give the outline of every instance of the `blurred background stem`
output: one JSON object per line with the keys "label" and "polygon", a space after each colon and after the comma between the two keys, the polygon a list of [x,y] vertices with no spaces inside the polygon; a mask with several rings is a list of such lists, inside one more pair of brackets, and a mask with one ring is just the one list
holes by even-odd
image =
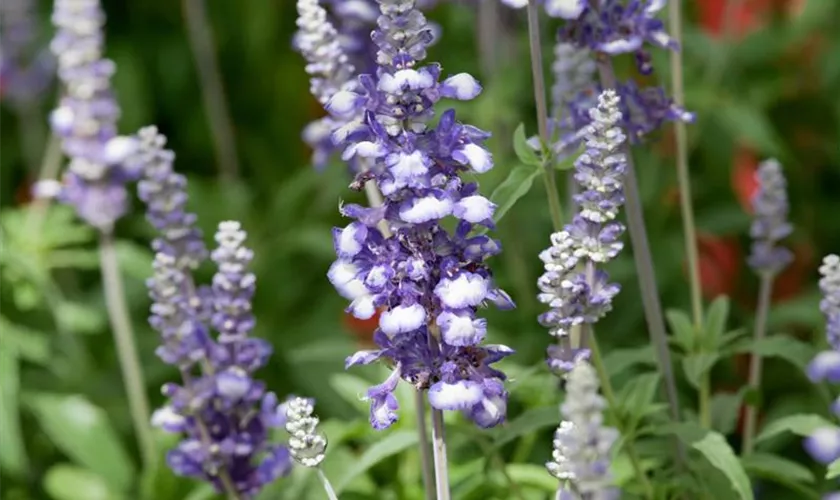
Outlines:
{"label": "blurred background stem", "polygon": [[239,167],[232,125],[221,75],[216,59],[212,31],[203,0],[183,0],[183,8],[189,42],[199,77],[201,92],[215,147],[222,180],[227,181],[236,180],[239,175]]}
{"label": "blurred background stem", "polygon": [[[51,134],[43,154],[40,166],[37,173],[37,181],[44,181],[57,179],[60,170],[62,158],[61,143],[60,138]],[[51,197],[37,197],[36,195],[33,199],[28,211],[25,225],[29,233],[35,237],[39,237],[47,210],[51,202]]]}
{"label": "blurred background stem", "polygon": [[[748,378],[748,389],[758,395],[762,376],[762,358],[758,349],[758,344],[766,335],[766,326],[770,305],[774,278],[773,274],[765,272],[761,274],[757,309],[756,314],[754,336],[755,348],[751,351]],[[743,438],[742,453],[745,457],[753,451],[757,422],[758,409],[760,405],[760,397],[757,397],[752,403],[747,405],[746,409]]]}
{"label": "blurred background stem", "polygon": [[135,344],[135,340],[125,299],[125,294],[114,244],[113,234],[103,230],[100,234],[100,255],[105,301],[117,352],[130,411],[139,448],[144,465],[151,468],[157,457],[151,431],[149,405],[145,390],[144,379]]}
{"label": "blurred background stem", "polygon": [[[621,145],[627,161],[625,180],[626,212],[634,260],[638,277],[643,308],[649,334],[657,355],[660,369],[662,373],[671,416],[674,421],[679,421],[680,415],[676,385],[661,304],[659,299],[652,255],[649,244],[632,154],[628,141]],[[617,89],[617,83],[610,57],[600,53],[597,60],[602,87],[606,89]],[[682,444],[676,439],[681,458],[684,454]]]}

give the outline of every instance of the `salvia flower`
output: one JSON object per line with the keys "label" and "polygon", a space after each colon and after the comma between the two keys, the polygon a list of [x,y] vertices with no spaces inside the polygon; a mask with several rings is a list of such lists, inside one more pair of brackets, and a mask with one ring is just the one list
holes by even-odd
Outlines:
{"label": "salvia flower", "polygon": [[71,160],[58,195],[59,200],[74,206],[81,218],[100,230],[108,231],[127,209],[128,199],[125,183],[135,179],[139,173],[123,164],[136,148],[136,139],[118,136],[116,126],[120,111],[111,91],[110,79],[115,70],[114,62],[103,58],[103,32],[104,16],[98,0],[56,0],[52,18],[57,31],[51,46],[58,60],[58,75],[64,86],[63,94],[58,108],[53,111],[50,118],[52,129],[62,140],[62,149]]}
{"label": "salvia flower", "polygon": [[39,35],[36,3],[32,0],[4,0],[0,6],[0,80],[0,98],[17,106],[25,106],[36,100],[46,91],[53,79],[55,62],[53,57],[45,47],[39,46]]}
{"label": "salvia flower", "polygon": [[[510,297],[495,286],[484,259],[501,251],[497,241],[472,232],[478,226],[492,227],[495,205],[479,194],[477,184],[462,181],[461,172],[484,172],[493,167],[491,155],[482,144],[489,134],[474,127],[456,122],[454,110],[445,111],[434,127],[435,104],[443,97],[469,101],[482,90],[475,78],[463,72],[439,82],[441,67],[436,64],[419,66],[433,37],[425,18],[411,0],[380,0],[381,15],[372,37],[378,47],[376,75],[360,75],[358,89],[338,91],[326,106],[334,116],[363,115],[359,128],[334,132],[334,138],[345,147],[343,159],[364,159],[369,167],[355,176],[354,188],[371,179],[385,196],[383,207],[371,208],[344,204],[341,213],[355,220],[345,227],[334,229],[334,244],[338,258],[327,274],[339,293],[351,301],[348,311],[361,320],[372,317],[378,309],[382,311],[374,338],[380,349],[359,352],[347,359],[347,366],[385,359],[393,366],[391,377],[365,394],[371,405],[370,422],[375,429],[388,428],[397,418],[398,403],[393,393],[400,378],[428,392],[430,404],[438,410],[460,410],[482,427],[497,425],[505,418],[507,393],[503,386],[504,375],[490,366],[513,351],[502,345],[481,345],[487,333],[486,321],[476,315],[479,308],[489,303],[512,308]],[[455,230],[449,233],[440,221],[451,216],[458,220]],[[385,236],[376,227],[384,221],[389,230]]]}
{"label": "salvia flower", "polygon": [[[566,19],[576,19],[581,15],[585,8],[588,0],[540,0],[547,14],[552,17]],[[503,4],[516,9],[523,8],[528,5],[528,0],[501,0]]]}
{"label": "salvia flower", "polygon": [[314,414],[314,406],[312,401],[304,398],[292,398],[284,404],[286,416],[285,428],[290,435],[289,448],[292,458],[305,467],[318,467],[325,457],[325,452],[327,445],[327,440],[322,434],[316,433],[319,420]]}
{"label": "salvia flower", "polygon": [[[222,222],[216,235],[217,247],[211,255],[218,268],[209,297],[212,308],[206,313],[201,305],[188,269],[179,263],[176,252],[159,251],[155,256],[154,273],[148,284],[153,303],[150,322],[162,335],[163,345],[157,352],[163,361],[178,368],[182,378],[181,385],[170,383],[163,385],[163,394],[169,399],[168,404],[154,413],[152,423],[167,431],[181,434],[185,437],[167,456],[167,462],[176,474],[209,482],[220,492],[235,493],[242,498],[252,498],[266,485],[289,472],[292,463],[289,451],[284,445],[269,443],[269,429],[285,426],[286,416],[274,394],[266,391],[264,384],[253,378],[253,373],[267,362],[272,349],[265,341],[247,336],[254,324],[250,306],[256,280],[247,267],[253,255],[244,245],[245,235],[238,222]],[[215,340],[210,332],[210,325],[219,333]]]}
{"label": "salvia flower", "polygon": [[[620,126],[619,98],[613,90],[606,90],[598,97],[598,106],[590,110],[592,122],[585,131],[585,150],[576,161],[574,178],[581,191],[574,197],[579,210],[564,230],[551,235],[551,246],[539,255],[545,266],[545,272],[538,280],[540,293],[537,298],[551,309],[539,317],[540,323],[549,328],[550,335],[566,338],[574,326],[595,323],[611,309],[612,298],[619,292],[619,285],[608,282],[607,274],[594,266],[612,260],[624,248],[620,239],[625,227],[615,220],[624,201],[623,180],[626,159],[620,149],[625,138]],[[577,352],[561,352],[554,348],[549,353],[549,365],[558,368],[569,368],[582,355]]]}
{"label": "salvia flower", "polygon": [[789,208],[787,194],[787,185],[781,166],[778,161],[771,159],[761,163],[756,172],[756,177],[758,181],[758,189],[752,200],[752,205],[755,216],[749,233],[753,240],[748,263],[757,273],[775,275],[787,266],[793,260],[793,254],[789,249],[778,246],[779,242],[791,234],[792,227],[788,220]]}
{"label": "salvia flower", "polygon": [[599,395],[599,382],[594,368],[585,359],[576,363],[568,375],[566,387],[566,398],[560,409],[563,419],[554,436],[552,460],[545,465],[550,473],[561,481],[559,498],[581,500],[585,499],[602,500],[619,498],[619,491],[612,486],[612,476],[610,470],[612,448],[619,435],[616,429],[603,426],[603,412],[606,406],[604,398]]}
{"label": "salvia flower", "polygon": [[146,217],[160,235],[153,243],[153,250],[173,257],[178,268],[182,270],[194,270],[207,258],[208,254],[201,231],[196,227],[196,215],[186,211],[187,198],[186,189],[186,178],[173,170],[174,152],[165,148],[166,139],[153,125],[140,130],[137,135],[137,149],[126,163],[142,170],[142,177],[138,183],[138,194],[140,199],[146,203],[147,209]]}
{"label": "salvia flower", "polygon": [[[840,257],[832,254],[825,257],[819,270],[822,276],[819,283],[823,298],[820,304],[820,308],[826,318],[826,333],[831,350],[819,353],[807,368],[809,378],[814,382],[827,381],[835,383],[840,382]],[[840,429],[836,426],[824,426],[816,430],[802,442],[806,450],[818,462],[828,464],[840,458]],[[832,404],[832,412],[840,418],[840,399]]]}

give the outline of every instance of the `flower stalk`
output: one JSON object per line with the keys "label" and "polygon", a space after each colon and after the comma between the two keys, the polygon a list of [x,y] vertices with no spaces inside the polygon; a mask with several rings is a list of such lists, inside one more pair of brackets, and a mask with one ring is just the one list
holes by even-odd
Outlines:
{"label": "flower stalk", "polygon": [[119,360],[120,367],[136,437],[143,462],[148,467],[154,464],[157,456],[149,422],[149,404],[145,390],[143,373],[136,348],[134,335],[125,299],[125,294],[114,245],[113,235],[109,232],[101,231],[99,245],[103,284],[107,310]]}
{"label": "flower stalk", "polygon": [[[766,325],[770,306],[774,275],[766,273],[760,277],[759,295],[754,333],[754,340],[757,344],[766,337]],[[742,454],[746,456],[752,453],[754,449],[754,438],[756,433],[758,409],[758,405],[748,405],[746,409],[744,427],[744,439],[742,447]],[[762,357],[753,351],[750,358],[748,381],[748,386],[754,390],[759,390],[762,374]]]}

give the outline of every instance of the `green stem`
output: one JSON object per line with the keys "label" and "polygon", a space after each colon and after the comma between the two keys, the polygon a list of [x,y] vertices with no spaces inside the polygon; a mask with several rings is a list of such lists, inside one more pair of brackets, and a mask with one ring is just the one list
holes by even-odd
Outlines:
{"label": "green stem", "polygon": [[[38,181],[57,179],[59,173],[62,159],[61,142],[60,138],[55,135],[51,135],[41,161],[38,174]],[[46,216],[47,210],[51,202],[50,198],[36,198],[32,202],[26,218],[25,225],[26,229],[31,235],[40,236],[40,231]]]}
{"label": "green stem", "polygon": [[[769,273],[761,273],[760,286],[754,334],[754,340],[756,344],[766,337],[766,326],[770,305],[774,276]],[[754,445],[754,439],[756,431],[758,408],[758,403],[752,405],[748,405],[746,411],[742,454],[747,455],[753,452]],[[755,349],[751,352],[748,379],[748,385],[752,391],[759,391],[762,377],[762,357]]]}
{"label": "green stem", "polygon": [[[614,393],[608,373],[605,367],[596,336],[591,334],[587,337],[591,354],[592,360],[600,379],[601,383],[602,391],[607,402],[607,407],[620,431],[625,438],[630,438],[624,434],[623,424],[616,410],[617,401]],[[655,498],[654,490],[651,482],[645,473],[638,455],[631,439],[625,439],[624,445],[629,457],[636,476],[639,480],[645,492],[645,497],[651,500]]]}
{"label": "green stem", "polygon": [[557,188],[553,165],[547,152],[550,147],[550,138],[548,130],[548,114],[545,90],[545,85],[539,23],[539,6],[537,0],[529,0],[528,9],[528,24],[531,62],[534,92],[537,114],[537,122],[540,140],[542,145],[543,171],[543,177],[547,193],[551,217],[554,231],[561,231],[563,227],[563,220],[562,209]]}
{"label": "green stem", "polygon": [[[685,123],[679,119],[673,122],[675,134],[678,185],[680,196],[680,205],[689,278],[690,297],[693,323],[696,336],[701,336],[703,327],[703,311],[695,219],[693,210],[688,160],[688,147]],[[671,50],[670,55],[672,97],[676,106],[684,107],[684,86],[682,50]],[[707,370],[701,377],[698,405],[701,425],[708,429],[711,425],[710,402],[710,375]],[[669,29],[671,36],[682,46],[681,0],[671,0],[669,4]]]}
{"label": "green stem", "polygon": [[202,97],[213,137],[222,179],[226,181],[236,180],[239,174],[239,166],[230,115],[220,72],[215,55],[213,37],[205,7],[204,0],[183,0],[184,15],[187,28],[188,39],[194,58],[199,78]]}
{"label": "green stem", "polygon": [[113,333],[129,407],[143,463],[148,467],[155,463],[156,457],[154,441],[151,433],[149,405],[145,391],[144,380],[141,367],[135,345],[135,340],[125,299],[124,289],[116,254],[113,237],[110,232],[102,231],[100,235],[100,256],[106,305]]}

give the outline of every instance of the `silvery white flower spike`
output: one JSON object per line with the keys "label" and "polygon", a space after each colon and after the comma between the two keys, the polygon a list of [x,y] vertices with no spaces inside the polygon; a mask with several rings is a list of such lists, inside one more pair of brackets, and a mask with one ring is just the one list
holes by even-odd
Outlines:
{"label": "silvery white flower spike", "polygon": [[[538,280],[540,293],[537,298],[551,309],[540,316],[540,321],[553,336],[566,337],[574,326],[594,323],[610,310],[612,298],[619,292],[619,286],[609,282],[605,271],[594,269],[594,264],[608,262],[622,250],[623,244],[619,239],[624,231],[623,225],[614,220],[624,200],[622,183],[626,159],[620,149],[625,138],[618,125],[622,117],[618,107],[619,98],[614,91],[608,90],[599,95],[599,105],[590,111],[592,121],[584,135],[585,149],[576,162],[575,179],[581,190],[574,198],[580,210],[563,230],[551,236],[551,246],[540,254],[546,272]],[[549,355],[549,364],[556,368],[570,368],[569,363],[580,355],[579,351],[559,352],[553,347]],[[578,266],[588,264],[593,268],[589,273]]]}
{"label": "silvery white flower spike", "polygon": [[317,416],[313,415],[314,407],[311,401],[303,398],[296,397],[284,403],[286,418],[285,428],[290,433],[289,447],[292,458],[303,466],[313,468],[319,466],[324,459],[327,442],[326,438],[317,432],[317,427],[319,423]]}
{"label": "silvery white flower spike", "polygon": [[546,464],[550,473],[561,481],[561,485],[559,498],[586,500],[593,499],[615,499],[619,497],[619,491],[613,486],[610,468],[612,448],[619,435],[617,429],[603,426],[603,411],[607,404],[599,394],[599,382],[594,368],[585,360],[579,360],[567,375],[565,402],[561,406],[561,414],[564,419],[554,435],[552,461]]}
{"label": "silvery white flower spike", "polygon": [[791,234],[792,227],[788,220],[788,214],[789,208],[787,196],[787,184],[780,164],[777,160],[770,159],[761,163],[756,172],[756,178],[758,182],[758,189],[752,200],[752,205],[755,215],[750,231],[753,241],[748,263],[756,272],[775,275],[787,266],[794,259],[790,249],[778,246],[779,242]]}

